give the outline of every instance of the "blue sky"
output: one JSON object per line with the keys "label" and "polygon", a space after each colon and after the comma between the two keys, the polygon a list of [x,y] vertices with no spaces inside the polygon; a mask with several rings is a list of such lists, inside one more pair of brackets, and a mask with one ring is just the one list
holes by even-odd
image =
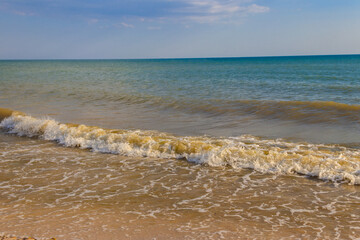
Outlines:
{"label": "blue sky", "polygon": [[325,54],[360,54],[360,0],[354,0],[101,0],[0,0],[0,59],[37,59],[110,58],[155,58],[200,57],[228,57]]}

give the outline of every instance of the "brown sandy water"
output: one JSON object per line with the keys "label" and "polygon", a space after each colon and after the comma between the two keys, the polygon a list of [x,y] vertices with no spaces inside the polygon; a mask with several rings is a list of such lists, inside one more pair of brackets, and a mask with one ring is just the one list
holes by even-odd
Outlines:
{"label": "brown sandy water", "polygon": [[360,193],[357,185],[336,184],[298,175],[283,176],[271,174],[264,174],[251,170],[241,170],[228,167],[211,167],[175,159],[139,158],[125,157],[113,154],[96,153],[85,150],[60,146],[52,142],[0,133],[0,213],[2,217],[0,228],[3,232],[40,237],[55,237],[59,239],[237,239],[264,239],[294,238],[313,239],[357,239],[360,235]]}

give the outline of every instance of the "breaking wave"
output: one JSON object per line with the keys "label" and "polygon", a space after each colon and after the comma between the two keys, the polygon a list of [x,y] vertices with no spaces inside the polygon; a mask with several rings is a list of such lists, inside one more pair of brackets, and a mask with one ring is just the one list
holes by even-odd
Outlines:
{"label": "breaking wave", "polygon": [[165,133],[154,131],[107,129],[94,126],[71,124],[64,124],[48,118],[35,118],[19,112],[14,112],[10,110],[0,109],[0,127],[9,133],[30,137],[37,137],[47,140],[55,141],[62,145],[69,147],[77,147],[85,149],[90,149],[97,152],[119,154],[134,157],[174,158],[185,159],[191,162],[213,166],[230,166],[237,169],[248,168],[265,173],[286,174],[299,174],[316,177],[323,180],[340,181],[345,181],[351,184],[360,184],[360,150],[334,145],[302,143],[291,143],[280,139],[274,140],[266,140],[247,135],[237,137],[219,138],[204,136],[193,137],[189,136],[177,136]]}

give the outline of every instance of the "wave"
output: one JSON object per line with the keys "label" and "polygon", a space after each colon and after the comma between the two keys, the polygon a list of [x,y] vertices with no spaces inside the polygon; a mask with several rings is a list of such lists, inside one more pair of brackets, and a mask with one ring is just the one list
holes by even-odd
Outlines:
{"label": "wave", "polygon": [[162,104],[172,108],[187,110],[194,112],[203,112],[218,115],[251,115],[262,118],[271,119],[293,120],[298,122],[311,123],[360,123],[360,105],[352,105],[328,101],[271,101],[249,100],[226,101],[214,100],[210,100],[205,103],[203,102],[188,102],[174,101],[171,103],[164,103]]}
{"label": "wave", "polygon": [[55,141],[67,147],[77,147],[103,153],[111,153],[134,157],[146,157],[186,159],[191,162],[213,166],[230,166],[237,169],[248,168],[265,173],[284,174],[299,174],[316,177],[323,180],[340,181],[345,181],[351,184],[360,184],[360,150],[348,148],[343,146],[303,143],[293,143],[284,141],[280,139],[274,140],[266,140],[247,135],[225,138],[216,138],[205,136],[192,137],[188,136],[183,137],[155,131],[108,129],[92,126],[60,123],[50,118],[36,118],[17,112],[0,110],[1,114],[5,116],[1,122],[0,127],[9,133],[30,137],[37,137],[47,140]]}
{"label": "wave", "polygon": [[263,119],[273,119],[288,120],[305,123],[333,123],[337,124],[360,123],[360,105],[340,103],[331,101],[282,101],[260,100],[235,100],[213,99],[191,99],[183,98],[179,99],[171,97],[140,95],[123,94],[114,96],[110,95],[99,96],[93,99],[94,102],[106,100],[106,101],[126,104],[130,105],[134,104],[143,105],[156,108],[173,110],[199,114],[206,114],[212,116],[230,115],[241,116],[251,116]]}
{"label": "wave", "polygon": [[[16,113],[16,112],[12,110],[10,109],[4,108],[0,108],[0,120],[2,120],[7,117],[9,117],[14,113]],[[19,115],[20,113],[21,112],[17,112]]]}

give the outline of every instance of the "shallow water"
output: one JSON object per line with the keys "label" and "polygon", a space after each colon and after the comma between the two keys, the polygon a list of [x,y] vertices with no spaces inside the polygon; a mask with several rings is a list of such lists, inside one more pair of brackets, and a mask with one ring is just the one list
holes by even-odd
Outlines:
{"label": "shallow water", "polygon": [[302,143],[301,142],[293,143],[279,139],[273,140],[262,139],[248,135],[244,135],[237,137],[225,137],[191,136],[183,137],[155,131],[110,129],[74,124],[63,124],[48,118],[35,118],[21,113],[13,112],[11,116],[7,117],[0,123],[0,127],[8,133],[16,134],[19,136],[36,137],[46,140],[55,141],[67,147],[76,147],[92,150],[96,152],[118,154],[131,157],[152,157],[166,159],[172,158],[185,159],[190,162],[215,166],[230,166],[236,169],[242,169],[247,168],[266,173],[285,174],[292,174],[296,173],[316,177],[325,180],[348,182],[352,184],[360,184],[360,152],[357,148],[338,145]]}
{"label": "shallow water", "polygon": [[9,108],[37,116],[49,115],[61,122],[67,122],[119,129],[138,129],[157,130],[182,135],[195,135],[238,136],[244,134],[273,138],[286,138],[319,143],[359,143],[360,99],[360,55],[346,56],[282,57],[254,58],[183,59],[171,60],[110,60],[0,61],[0,107]]}
{"label": "shallow water", "polygon": [[360,198],[358,187],[344,184],[339,185],[297,175],[285,176],[270,174],[262,174],[256,171],[235,169],[228,167],[210,167],[173,159],[131,158],[117,155],[96,153],[74,148],[63,148],[51,142],[5,135],[1,134],[0,151],[1,188],[0,214],[7,217],[0,222],[0,230],[20,234],[31,234],[38,237],[45,236],[61,239],[108,239],[137,239],[157,237],[159,239],[199,239],[240,238],[249,239],[264,238],[347,239],[354,239],[359,236],[360,212],[358,205]]}
{"label": "shallow water", "polygon": [[360,104],[360,56],[318,56],[312,57],[153,60],[0,61],[0,215],[4,216],[0,224],[0,232],[63,239],[212,239],[287,239],[291,238],[314,239],[356,239],[360,237]]}

